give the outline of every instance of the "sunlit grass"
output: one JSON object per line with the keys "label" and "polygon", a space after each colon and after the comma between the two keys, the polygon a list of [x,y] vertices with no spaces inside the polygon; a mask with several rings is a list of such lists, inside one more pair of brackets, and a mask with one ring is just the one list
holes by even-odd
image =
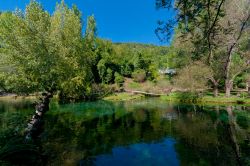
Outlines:
{"label": "sunlit grass", "polygon": [[144,98],[145,96],[140,94],[124,93],[118,93],[113,95],[103,98],[105,99],[103,100],[116,101],[125,101],[139,99]]}
{"label": "sunlit grass", "polygon": [[198,97],[190,93],[186,93],[184,97],[183,94],[185,93],[175,92],[173,93],[171,93],[168,95],[161,96],[162,101],[163,100],[175,102],[189,102],[193,99],[195,98],[195,102],[198,103],[206,104],[207,103],[219,103],[224,104],[228,103],[243,104],[250,104],[250,98],[244,97],[238,97],[234,95],[233,95],[230,97],[225,97],[225,94],[223,93],[219,93],[218,97],[215,97],[211,94],[207,94],[203,96]]}

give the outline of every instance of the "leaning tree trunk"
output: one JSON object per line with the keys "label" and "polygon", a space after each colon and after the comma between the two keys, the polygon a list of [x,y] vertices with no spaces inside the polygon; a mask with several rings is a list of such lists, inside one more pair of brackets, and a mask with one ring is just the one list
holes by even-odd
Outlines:
{"label": "leaning tree trunk", "polygon": [[26,130],[26,135],[25,139],[28,140],[33,139],[37,137],[41,134],[43,126],[43,117],[45,113],[49,110],[49,106],[50,100],[52,97],[53,96],[52,93],[49,92],[43,93],[41,99],[40,97],[40,102],[36,103],[35,109],[36,108],[35,114],[34,114],[29,122],[27,127]]}

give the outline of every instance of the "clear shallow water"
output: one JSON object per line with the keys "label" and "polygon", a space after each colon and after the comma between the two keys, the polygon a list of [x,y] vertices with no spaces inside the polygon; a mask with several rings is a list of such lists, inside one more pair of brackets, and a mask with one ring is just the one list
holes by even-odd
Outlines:
{"label": "clear shallow water", "polygon": [[[250,137],[250,116],[249,107],[243,106],[201,106],[166,103],[156,98],[129,102],[108,102],[102,101],[60,105],[55,102],[51,103],[50,109],[45,118],[45,129],[39,141],[41,148],[41,152],[45,157],[45,165],[117,165],[121,166],[129,165],[134,166],[177,165],[249,165],[250,149],[249,141]],[[10,103],[0,101],[0,115],[1,133],[5,133],[7,129],[12,130],[21,130],[25,121],[33,111],[29,102]]]}

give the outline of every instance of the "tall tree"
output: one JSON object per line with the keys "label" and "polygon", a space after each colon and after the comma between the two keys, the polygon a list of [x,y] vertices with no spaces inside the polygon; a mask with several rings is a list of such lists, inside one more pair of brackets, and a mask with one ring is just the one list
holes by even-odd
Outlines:
{"label": "tall tree", "polygon": [[86,56],[83,52],[82,33],[82,20],[77,8],[75,7],[70,10],[63,1],[57,5],[56,10],[51,17],[48,12],[44,11],[40,4],[35,1],[31,1],[31,3],[27,6],[24,14],[8,13],[3,13],[0,17],[0,38],[4,40],[0,49],[2,58],[3,56],[7,63],[13,68],[4,73],[9,86],[13,82],[16,88],[18,86],[20,91],[28,91],[26,93],[42,91],[48,91],[55,92],[60,91],[61,95],[70,98],[85,98],[89,95],[91,79],[89,76],[91,72],[86,61]]}
{"label": "tall tree", "polygon": [[[236,53],[237,49],[236,49],[243,34],[248,35],[250,34],[245,33],[249,27],[249,23],[250,7],[248,0],[233,1],[221,0],[190,1],[184,0],[175,0],[175,7],[178,11],[177,17],[175,21],[178,23],[178,29],[181,29],[182,34],[181,37],[186,39],[193,43],[194,52],[198,59],[202,59],[211,66],[215,73],[218,73],[218,69],[220,72],[223,65],[222,75],[220,75],[225,82],[225,86],[226,96],[229,97],[232,86],[233,79],[235,74],[240,72],[233,73],[232,66],[232,56]],[[170,8],[172,4],[172,0],[157,0],[157,7],[163,7]],[[168,34],[169,29],[175,25],[167,23],[168,24],[161,26],[163,27],[158,28],[159,32],[164,34]],[[217,63],[218,56],[222,56],[219,67],[215,68],[213,67],[219,64],[214,65],[213,63]],[[213,82],[217,84],[218,79],[213,78]],[[241,68],[243,72],[246,68]],[[217,78],[219,74],[215,74]],[[226,62],[223,60],[226,59]]]}
{"label": "tall tree", "polygon": [[87,24],[83,41],[84,47],[84,53],[87,59],[88,66],[90,66],[91,70],[93,75],[92,76],[95,82],[99,83],[100,82],[100,78],[98,74],[97,65],[99,60],[101,59],[100,54],[97,53],[98,48],[96,47],[98,46],[97,42],[97,33],[96,22],[94,16],[92,15],[93,16],[89,16],[87,20]]}
{"label": "tall tree", "polygon": [[17,80],[11,82],[16,82],[20,81],[26,88],[19,89],[20,91],[25,90],[40,90],[44,89],[48,90],[51,86],[52,82],[47,80],[51,77],[47,77],[49,73],[48,72],[51,65],[54,61],[52,60],[48,50],[49,41],[48,40],[48,36],[50,25],[49,14],[43,10],[41,6],[36,2],[32,1],[26,8],[25,16],[23,17],[14,13],[3,13],[0,17],[0,35],[3,40],[1,51],[1,56],[5,56],[6,63],[12,66],[12,70],[8,71],[5,75],[12,80]]}

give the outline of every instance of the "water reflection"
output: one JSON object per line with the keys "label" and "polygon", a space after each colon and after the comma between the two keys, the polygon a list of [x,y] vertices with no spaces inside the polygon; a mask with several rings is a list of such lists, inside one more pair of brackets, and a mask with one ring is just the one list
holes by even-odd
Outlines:
{"label": "water reflection", "polygon": [[118,165],[122,166],[135,165],[141,165],[146,166],[161,165],[163,166],[170,165],[172,166],[179,165],[179,161],[177,157],[177,155],[175,151],[175,140],[171,138],[167,138],[158,143],[143,143],[133,144],[128,146],[122,147],[117,147],[113,148],[111,153],[109,154],[97,155],[99,156],[94,157],[92,161],[88,160],[84,160],[80,161],[80,165],[83,165],[91,163],[93,165]]}
{"label": "water reflection", "polygon": [[[150,164],[148,157],[143,154],[143,150],[151,146],[156,147],[169,137],[175,141],[172,150],[166,147],[167,154],[163,160],[159,160],[163,157],[153,153],[149,156],[151,161],[159,161],[157,165],[165,165],[174,161],[168,159],[166,156],[176,154],[178,162],[173,163],[184,165],[200,164],[215,165],[219,164],[234,165],[239,164],[237,154],[235,151],[240,144],[249,139],[249,134],[246,129],[242,128],[238,125],[233,134],[229,129],[231,125],[230,117],[238,118],[238,111],[241,115],[243,111],[239,111],[232,108],[232,113],[228,112],[228,108],[224,107],[212,107],[188,105],[170,105],[157,100],[147,100],[139,102],[119,103],[99,102],[84,104],[76,104],[72,107],[66,106],[55,107],[48,117],[47,125],[50,129],[46,133],[44,140],[46,148],[58,154],[52,161],[55,165],[66,164],[76,165],[80,163],[91,163],[95,165],[102,165],[105,163],[116,165],[117,160],[127,164],[145,165],[145,163]],[[133,147],[136,146],[141,147],[141,153],[135,153]],[[241,159],[245,161],[248,156],[243,154]],[[123,160],[121,158],[119,150],[123,151]],[[232,142],[233,138],[237,138],[237,143]],[[132,160],[131,156],[135,155]]]}
{"label": "water reflection", "polygon": [[[56,102],[51,103],[51,109],[46,116],[45,132],[41,135],[41,152],[46,158],[47,165],[153,165],[245,165],[250,164],[249,153],[250,155],[250,127],[249,129],[250,117],[249,108],[245,106],[230,107],[220,106],[204,106],[168,104],[157,99],[149,99],[145,100],[132,102],[119,102],[115,103],[102,101],[85,103],[60,105]],[[6,110],[0,111],[1,125],[6,123],[5,118]]]}

